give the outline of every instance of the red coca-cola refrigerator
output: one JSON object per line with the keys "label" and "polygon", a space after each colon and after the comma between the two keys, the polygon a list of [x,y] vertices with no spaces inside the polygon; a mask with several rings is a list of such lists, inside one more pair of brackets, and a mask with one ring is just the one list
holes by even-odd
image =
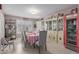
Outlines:
{"label": "red coca-cola refrigerator", "polygon": [[68,15],[64,16],[64,44],[65,48],[67,48],[77,52],[79,52],[79,15],[77,14],[70,14],[72,15]]}

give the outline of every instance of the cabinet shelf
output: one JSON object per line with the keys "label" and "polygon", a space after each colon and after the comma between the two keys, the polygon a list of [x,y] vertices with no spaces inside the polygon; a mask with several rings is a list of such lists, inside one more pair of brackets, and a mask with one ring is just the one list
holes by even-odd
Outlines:
{"label": "cabinet shelf", "polygon": [[76,43],[75,45],[70,43],[66,43],[69,45],[76,47]]}

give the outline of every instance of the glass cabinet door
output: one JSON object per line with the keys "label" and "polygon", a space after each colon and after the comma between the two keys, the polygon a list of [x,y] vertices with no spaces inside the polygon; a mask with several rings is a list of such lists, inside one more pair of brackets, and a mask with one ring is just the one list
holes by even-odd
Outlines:
{"label": "glass cabinet door", "polygon": [[76,19],[75,18],[73,19],[68,19],[67,22],[67,33],[68,43],[75,45],[76,45],[76,39],[75,41],[76,37]]}
{"label": "glass cabinet door", "polygon": [[63,19],[59,19],[58,22],[58,31],[62,31],[63,29]]}
{"label": "glass cabinet door", "polygon": [[57,20],[53,20],[53,31],[56,31],[57,29]]}
{"label": "glass cabinet door", "polygon": [[49,21],[49,30],[52,30],[52,21]]}
{"label": "glass cabinet door", "polygon": [[48,21],[46,22],[47,26],[47,30],[52,30],[52,21]]}

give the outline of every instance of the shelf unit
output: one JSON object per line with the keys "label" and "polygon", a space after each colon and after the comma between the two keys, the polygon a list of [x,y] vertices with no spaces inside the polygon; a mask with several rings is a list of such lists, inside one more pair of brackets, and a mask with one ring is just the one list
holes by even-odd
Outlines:
{"label": "shelf unit", "polygon": [[16,38],[16,20],[9,19],[5,19],[5,37],[7,38],[11,38],[11,40],[17,39]]}
{"label": "shelf unit", "polygon": [[73,15],[68,15],[64,17],[64,45],[65,47],[74,51],[75,51],[79,52],[79,16],[76,14],[71,14]]}

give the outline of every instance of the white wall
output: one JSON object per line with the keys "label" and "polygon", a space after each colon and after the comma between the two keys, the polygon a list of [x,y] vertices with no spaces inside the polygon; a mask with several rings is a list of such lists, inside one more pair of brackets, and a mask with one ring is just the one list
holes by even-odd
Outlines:
{"label": "white wall", "polygon": [[41,30],[41,21],[37,21],[36,23],[37,27],[36,31],[37,29],[37,31]]}
{"label": "white wall", "polygon": [[[18,38],[21,38],[22,36],[22,32],[25,31],[29,32],[34,30],[33,24],[34,26],[34,21],[30,20],[17,19],[16,22],[16,33]],[[27,28],[28,28],[28,29],[27,30]]]}
{"label": "white wall", "polygon": [[28,31],[32,31],[33,29],[33,21],[29,20],[23,20],[21,19],[19,20],[20,19],[16,20],[16,28],[17,26],[16,32],[19,33],[23,31],[27,31],[27,27],[28,29]]}
{"label": "white wall", "polygon": [[27,30],[27,26],[28,27],[28,31],[33,31],[33,28],[34,20],[26,18],[20,17],[9,15],[5,15],[5,18],[8,20],[15,20],[16,22],[16,34],[18,38],[18,36],[21,37],[22,32]]}
{"label": "white wall", "polygon": [[3,36],[4,37],[5,32],[4,25],[4,17],[1,10],[0,11],[0,40]]}

